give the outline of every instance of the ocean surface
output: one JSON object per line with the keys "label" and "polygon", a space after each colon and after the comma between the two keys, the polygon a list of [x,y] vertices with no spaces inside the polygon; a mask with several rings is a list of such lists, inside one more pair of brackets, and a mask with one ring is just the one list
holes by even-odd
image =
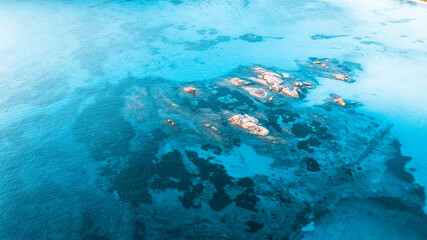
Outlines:
{"label": "ocean surface", "polygon": [[0,6],[0,239],[366,239],[427,239],[427,215],[425,187],[427,183],[427,6],[402,0],[135,0],[56,0],[37,1],[2,0]]}

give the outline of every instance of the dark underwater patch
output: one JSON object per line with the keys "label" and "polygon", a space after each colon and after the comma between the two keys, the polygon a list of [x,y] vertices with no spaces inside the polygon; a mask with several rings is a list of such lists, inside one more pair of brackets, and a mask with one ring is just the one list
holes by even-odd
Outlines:
{"label": "dark underwater patch", "polygon": [[263,41],[263,37],[261,36],[256,35],[252,33],[248,33],[246,34],[245,34],[239,37],[242,40],[249,42],[259,42]]}
{"label": "dark underwater patch", "polygon": [[223,42],[227,42],[231,40],[232,39],[228,36],[218,36],[217,38],[210,40],[201,40],[193,42],[187,42],[185,43],[186,47],[185,48],[186,50],[195,51],[203,51],[208,49],[218,44]]}
{"label": "dark underwater patch", "polygon": [[214,146],[207,144],[203,144],[205,145],[202,145],[201,149],[205,150],[206,151],[212,150],[215,153],[213,154],[220,155],[222,153],[222,149],[218,146]]}
{"label": "dark underwater patch", "polygon": [[243,177],[245,178],[240,178],[237,182],[237,184],[238,186],[253,190],[253,189],[255,185],[252,179],[248,177]]}
{"label": "dark underwater patch", "polygon": [[384,44],[373,41],[362,41],[359,43],[366,45],[373,45],[384,46],[382,45]]}
{"label": "dark underwater patch", "polygon": [[185,191],[183,196],[179,198],[184,208],[188,209],[191,208],[200,208],[201,206],[201,204],[199,203],[195,203],[195,200],[200,197],[203,192],[204,188],[203,184],[202,183],[198,183],[189,190]]}
{"label": "dark underwater patch", "polygon": [[330,140],[334,139],[334,136],[329,133],[328,134],[328,129],[329,128],[323,126],[315,128],[316,130],[314,131],[314,135],[315,135],[320,139],[326,140]]}
{"label": "dark underwater patch", "polygon": [[[253,110],[257,110],[257,107],[252,99],[246,95],[244,95],[238,91],[233,91],[228,88],[224,87],[219,87],[216,89],[216,93],[213,94],[206,99],[200,99],[197,104],[196,109],[205,108],[211,109],[216,112],[223,110],[234,110],[240,108],[242,112],[249,113],[249,109]],[[227,103],[219,101],[220,97],[230,96],[238,100],[235,102],[231,102]]]}
{"label": "dark underwater patch", "polygon": [[217,189],[223,189],[227,185],[233,185],[232,179],[234,179],[228,175],[225,169],[222,165],[210,163],[208,159],[199,158],[196,152],[185,150],[186,155],[190,160],[199,170],[199,177],[204,180],[208,180],[212,182]]}
{"label": "dark underwater patch", "polygon": [[130,141],[135,135],[135,131],[129,122],[126,121],[122,115],[121,110],[124,101],[119,97],[111,97],[102,99],[84,109],[75,122],[73,128],[76,139],[87,147],[94,159],[98,161],[102,161],[109,157],[122,157],[129,154],[131,146]]}
{"label": "dark underwater patch", "polygon": [[249,228],[244,231],[249,232],[253,233],[256,232],[264,227],[264,224],[262,223],[257,222],[253,221],[248,221],[244,224],[249,227]]}
{"label": "dark underwater patch", "polygon": [[326,35],[318,34],[311,37],[312,40],[319,40],[330,39],[335,38],[346,37],[349,35]]}
{"label": "dark underwater patch", "polygon": [[314,151],[314,149],[310,147],[315,147],[320,146],[321,142],[315,137],[310,137],[309,139],[298,142],[297,147],[299,148],[297,149],[305,150],[310,153],[313,153]]}
{"label": "dark underwater patch", "polygon": [[377,197],[373,197],[369,198],[369,200],[376,204],[380,205],[386,209],[386,210],[401,211],[411,211],[411,208],[406,205],[402,200],[397,198],[384,196],[379,196]]}
{"label": "dark underwater patch", "polygon": [[125,200],[129,202],[134,206],[136,206],[141,203],[148,204],[152,204],[152,198],[149,192],[149,179],[153,176],[154,172],[154,164],[152,163],[154,156],[149,154],[140,153],[136,155],[137,159],[131,159],[130,166],[124,169],[114,178],[113,182],[113,186],[119,195],[121,199]]}
{"label": "dark underwater patch", "polygon": [[256,206],[260,199],[253,193],[245,191],[244,193],[238,195],[234,200],[235,203],[237,207],[243,208],[252,211],[257,212]]}
{"label": "dark underwater patch", "polygon": [[313,133],[313,129],[311,127],[304,123],[294,123],[291,129],[293,134],[298,138],[304,138],[308,136],[309,134]]}
{"label": "dark underwater patch", "polygon": [[304,157],[304,161],[306,165],[307,170],[313,172],[320,171],[320,166],[319,164],[315,159],[306,157],[305,159]]}
{"label": "dark underwater patch", "polygon": [[407,23],[415,19],[409,18],[407,19],[397,20],[393,20],[387,21],[390,23]]}
{"label": "dark underwater patch", "polygon": [[232,203],[232,201],[228,195],[226,194],[224,189],[220,188],[221,189],[217,189],[212,198],[212,199],[209,200],[209,204],[211,208],[215,211],[219,211],[221,210]]}
{"label": "dark underwater patch", "polygon": [[257,197],[254,191],[254,182],[249,178],[241,178],[243,179],[239,179],[238,184],[239,186],[244,187],[244,191],[235,198],[234,201],[237,207],[239,207],[252,211],[257,212],[256,206],[260,199]]}
{"label": "dark underwater patch", "polygon": [[188,190],[192,184],[191,180],[191,176],[185,167],[183,163],[183,159],[178,149],[168,153],[161,157],[158,162],[155,166],[155,173],[156,175],[151,184],[151,188],[154,189],[166,190],[167,188],[174,189],[175,188],[182,191],[184,190]]}
{"label": "dark underwater patch", "polygon": [[146,233],[146,226],[144,222],[142,222],[135,220],[134,222],[134,226],[133,239],[136,240],[145,240],[147,238]]}
{"label": "dark underwater patch", "polygon": [[84,212],[82,218],[82,220],[80,230],[80,237],[83,239],[104,240],[109,240],[109,238],[106,233],[102,233],[100,229],[100,226],[97,226],[97,222],[94,222],[96,218],[89,213],[88,212]]}
{"label": "dark underwater patch", "polygon": [[413,175],[406,171],[405,167],[406,163],[410,161],[412,159],[409,157],[403,156],[400,149],[401,145],[399,141],[395,140],[396,141],[393,141],[391,145],[395,150],[395,152],[390,159],[385,162],[385,164],[392,173],[398,178],[409,183],[413,183],[415,180],[413,176]]}
{"label": "dark underwater patch", "polygon": [[128,156],[128,166],[115,175],[112,181],[113,183],[113,187],[117,192],[119,194],[120,198],[129,202],[134,206],[138,206],[140,203],[147,204],[152,204],[152,198],[149,192],[150,188],[150,180],[156,172],[156,167],[154,163],[159,161],[156,156],[156,155],[160,148],[159,145],[165,135],[161,130],[153,130],[152,136],[147,138],[145,144],[148,146],[141,150],[133,153]]}

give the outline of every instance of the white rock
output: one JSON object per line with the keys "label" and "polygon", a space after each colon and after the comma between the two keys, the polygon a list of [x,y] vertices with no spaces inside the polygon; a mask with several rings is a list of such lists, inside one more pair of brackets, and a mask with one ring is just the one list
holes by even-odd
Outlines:
{"label": "white rock", "polygon": [[303,83],[298,81],[294,82],[294,85],[297,87],[302,87],[303,85]]}
{"label": "white rock", "polygon": [[282,73],[282,77],[286,79],[286,78],[290,78],[290,74],[288,73]]}
{"label": "white rock", "polygon": [[277,85],[283,84],[284,81],[281,79],[280,75],[279,75],[271,72],[267,72],[262,76],[268,83],[268,84],[272,85],[275,84],[279,84]]}
{"label": "white rock", "polygon": [[346,104],[343,98],[338,96],[337,97],[333,99],[333,103],[334,102],[342,106],[343,107],[345,107]]}
{"label": "white rock", "polygon": [[277,84],[273,84],[271,87],[271,91],[272,90],[276,92],[278,92],[282,91],[283,87],[283,86]]}
{"label": "white rock", "polygon": [[288,87],[286,87],[282,89],[282,93],[288,96],[296,98],[299,98],[299,93],[298,93],[299,91],[298,90],[300,89],[296,88],[292,89],[292,90]]}
{"label": "white rock", "polygon": [[281,85],[284,82],[279,74],[267,70],[261,67],[253,67],[254,71],[259,74],[258,77],[267,81],[268,85],[277,84]]}
{"label": "white rock", "polygon": [[239,78],[231,78],[230,81],[233,85],[238,86],[250,85],[250,82],[248,81],[243,80]]}
{"label": "white rock", "polygon": [[191,94],[195,94],[196,93],[196,89],[193,87],[186,87],[185,86],[184,91]]}
{"label": "white rock", "polygon": [[346,75],[340,74],[334,74],[332,75],[335,79],[339,80],[344,81],[350,81],[350,77]]}
{"label": "white rock", "polygon": [[260,125],[258,119],[255,118],[246,114],[242,115],[243,114],[237,114],[227,120],[232,124],[237,125],[249,131],[249,133],[263,136],[267,136],[270,132],[265,128]]}
{"label": "white rock", "polygon": [[249,79],[253,81],[263,85],[265,86],[269,86],[268,82],[264,79],[260,78],[249,77]]}

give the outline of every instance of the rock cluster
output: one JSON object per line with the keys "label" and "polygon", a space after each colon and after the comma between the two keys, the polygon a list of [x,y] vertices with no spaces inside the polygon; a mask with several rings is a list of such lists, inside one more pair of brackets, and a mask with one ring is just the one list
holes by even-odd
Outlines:
{"label": "rock cluster", "polygon": [[260,83],[266,86],[275,85],[275,84],[280,85],[284,82],[280,75],[271,71],[266,70],[265,68],[259,67],[253,67],[254,71],[258,74],[259,83]]}
{"label": "rock cluster", "polygon": [[260,125],[259,120],[253,117],[246,114],[242,115],[243,114],[237,114],[227,120],[232,124],[239,126],[249,131],[249,133],[263,136],[267,136],[269,134],[269,130],[268,130]]}
{"label": "rock cluster", "polygon": [[[260,66],[254,66],[250,68],[252,74],[247,76],[242,76],[248,80],[244,80],[238,77],[233,77],[228,80],[230,83],[238,87],[242,87],[245,91],[251,95],[261,99],[265,99],[269,97],[269,93],[264,88],[260,87],[245,87],[253,83],[262,85],[268,87],[268,91],[282,94],[286,96],[299,99],[305,96],[300,94],[307,92],[307,89],[312,89],[315,85],[310,81],[305,81],[297,75],[292,77],[291,74],[284,72],[276,72],[267,68]],[[272,102],[271,95],[268,101]]]}
{"label": "rock cluster", "polygon": [[341,74],[332,74],[332,75],[335,79],[348,82],[348,80],[349,82],[351,78],[349,76]]}

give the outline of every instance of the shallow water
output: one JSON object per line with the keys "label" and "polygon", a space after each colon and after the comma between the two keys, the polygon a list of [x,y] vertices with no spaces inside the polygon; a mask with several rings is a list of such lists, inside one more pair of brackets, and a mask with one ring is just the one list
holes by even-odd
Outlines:
{"label": "shallow water", "polygon": [[[174,1],[1,1],[0,6],[0,203],[0,239],[272,239],[426,239],[427,218],[420,209],[425,208],[425,196],[422,186],[427,186],[427,146],[426,69],[427,49],[427,6],[401,1],[385,0],[339,1],[240,0]],[[282,95],[274,95],[274,103],[251,96],[247,90],[230,85],[227,77],[254,78],[253,65],[264,66],[278,73],[288,72],[292,79],[313,82],[314,89],[303,88],[305,98],[296,100]],[[226,119],[241,112],[256,116],[270,132],[267,138],[254,136],[230,124]],[[342,108],[328,101],[332,93],[358,104]],[[352,83],[335,80],[330,74],[342,71],[352,76]],[[327,70],[313,64],[311,57],[329,58]],[[196,87],[196,96],[187,95],[181,88],[191,85]],[[176,122],[173,126],[167,123],[168,118]]]}

